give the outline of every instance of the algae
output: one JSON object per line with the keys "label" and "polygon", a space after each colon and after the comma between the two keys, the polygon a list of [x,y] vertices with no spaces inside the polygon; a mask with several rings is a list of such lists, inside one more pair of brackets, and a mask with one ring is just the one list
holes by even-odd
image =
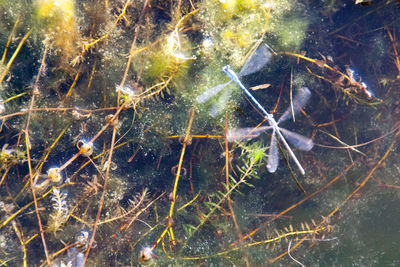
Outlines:
{"label": "algae", "polygon": [[[398,242],[397,215],[399,165],[397,144],[399,104],[397,91],[400,69],[398,46],[397,1],[371,1],[370,5],[338,1],[209,0],[197,1],[39,1],[0,1],[0,124],[0,264],[7,266],[164,266],[168,265],[249,266],[272,264],[287,265],[296,260],[306,265],[396,264]],[[231,83],[207,103],[197,103],[196,96],[213,87],[230,81],[221,68],[228,64],[237,72],[260,45],[267,45],[272,57],[266,66],[254,73],[240,78],[247,87],[262,85],[260,90],[250,90],[257,100],[278,119],[300,87],[307,86],[312,90],[311,102],[291,121],[282,126],[312,138],[316,146],[310,152],[294,151],[306,171],[305,177],[300,175],[284,147],[280,146],[280,166],[276,173],[269,173],[266,168],[271,133],[267,132],[252,140],[228,143],[225,136],[228,129],[259,126],[266,121],[244,96],[236,84]]]}

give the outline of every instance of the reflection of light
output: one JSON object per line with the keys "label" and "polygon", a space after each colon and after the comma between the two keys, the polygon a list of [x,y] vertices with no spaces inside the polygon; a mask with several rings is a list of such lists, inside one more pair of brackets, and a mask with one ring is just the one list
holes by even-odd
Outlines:
{"label": "reflection of light", "polygon": [[369,87],[365,84],[367,83],[361,82],[362,87],[364,92],[370,100],[372,98],[374,97],[374,93],[366,88],[368,88]]}
{"label": "reflection of light", "polygon": [[49,179],[53,182],[58,183],[62,181],[62,176],[60,172],[58,167],[53,167],[49,169],[48,168],[47,174]]}
{"label": "reflection of light", "polygon": [[170,54],[171,54],[177,49],[181,46],[180,45],[179,39],[175,31],[170,33],[166,40],[166,52]]}
{"label": "reflection of light", "polygon": [[283,6],[283,3],[281,3],[274,1],[267,1],[261,6],[267,10],[276,10],[278,8],[287,8],[290,6]]}
{"label": "reflection of light", "polygon": [[349,75],[353,77],[355,71],[351,68],[349,66]]}
{"label": "reflection of light", "polygon": [[166,53],[169,54],[177,59],[184,60],[195,60],[196,58],[196,56],[187,56],[182,52],[180,51],[181,47],[180,41],[179,38],[179,33],[178,33],[174,31],[170,33],[166,40]]}
{"label": "reflection of light", "polygon": [[272,9],[273,8],[273,4],[269,2],[265,3],[264,2],[263,7],[265,7],[267,9]]}
{"label": "reflection of light", "polygon": [[1,115],[4,111],[5,112],[6,109],[4,104],[3,104],[1,100],[0,101],[0,113]]}
{"label": "reflection of light", "polygon": [[172,53],[172,55],[173,56],[178,59],[185,60],[194,60],[197,58],[195,57],[197,56],[193,55],[190,57],[185,56],[182,52],[176,52]]}
{"label": "reflection of light", "polygon": [[213,41],[209,38],[205,38],[202,43],[202,46],[206,49],[210,49],[213,45]]}
{"label": "reflection of light", "polygon": [[150,247],[145,247],[140,251],[140,255],[139,260],[141,263],[147,263],[154,259],[153,249]]}
{"label": "reflection of light", "polygon": [[82,139],[77,142],[77,146],[81,155],[85,156],[86,157],[90,157],[92,155],[93,151],[93,143]]}
{"label": "reflection of light", "polygon": [[116,89],[117,93],[118,91],[122,93],[122,94],[128,96],[126,97],[130,97],[136,95],[136,94],[132,88],[132,87],[126,85],[122,87],[118,85],[117,84]]}

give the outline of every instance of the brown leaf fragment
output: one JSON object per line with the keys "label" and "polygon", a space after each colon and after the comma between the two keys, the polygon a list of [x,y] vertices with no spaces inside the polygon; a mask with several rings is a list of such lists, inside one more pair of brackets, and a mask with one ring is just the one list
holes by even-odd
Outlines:
{"label": "brown leaf fragment", "polygon": [[344,82],[345,77],[344,75],[340,75],[342,76],[338,76],[340,77],[336,79],[335,84],[336,85],[340,86],[344,86],[343,80]]}
{"label": "brown leaf fragment", "polygon": [[322,59],[326,64],[326,58],[323,54],[319,53],[319,54],[322,58]]}
{"label": "brown leaf fragment", "polygon": [[321,60],[315,59],[315,63],[318,67],[323,68],[326,63],[326,60]]}
{"label": "brown leaf fragment", "polygon": [[250,87],[250,89],[255,91],[256,90],[265,89],[271,86],[271,84],[265,83],[267,84],[263,84],[252,87]]}

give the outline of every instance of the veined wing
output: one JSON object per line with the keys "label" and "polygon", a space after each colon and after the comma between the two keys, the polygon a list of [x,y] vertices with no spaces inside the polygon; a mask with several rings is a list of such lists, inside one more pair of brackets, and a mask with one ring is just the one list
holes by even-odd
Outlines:
{"label": "veined wing", "polygon": [[297,148],[301,150],[308,151],[312,149],[314,145],[313,140],[297,133],[287,130],[283,128],[279,128],[280,131],[285,138],[290,143]]}
{"label": "veined wing", "polygon": [[219,84],[213,87],[208,89],[198,96],[197,95],[196,101],[199,103],[204,103],[208,101],[210,99],[217,94],[228,85],[231,81],[221,84]]}
{"label": "veined wing", "polygon": [[275,130],[274,129],[271,138],[271,142],[269,150],[268,160],[267,164],[267,168],[270,173],[274,173],[277,169],[279,164],[279,157],[277,143],[275,132]]}
{"label": "veined wing", "polygon": [[261,44],[255,51],[246,61],[240,71],[238,75],[239,77],[241,76],[245,76],[258,71],[262,68],[270,61],[271,57],[271,53],[268,48],[265,44]]}
{"label": "veined wing", "polygon": [[306,87],[301,87],[298,91],[293,100],[293,110],[292,110],[292,106],[289,106],[285,112],[283,114],[278,121],[278,123],[279,123],[288,119],[292,117],[292,111],[294,115],[298,114],[300,110],[304,107],[310,98],[311,94],[310,90]]}
{"label": "veined wing", "polygon": [[261,127],[256,127],[258,128],[251,127],[245,128],[229,129],[227,133],[227,138],[228,142],[238,141],[249,140],[253,138],[257,137],[264,132],[272,128],[271,126],[265,126]]}
{"label": "veined wing", "polygon": [[225,89],[212,106],[210,112],[209,111],[210,116],[214,117],[214,118],[220,114],[225,107],[231,97],[232,89],[231,87],[227,87],[229,88]]}

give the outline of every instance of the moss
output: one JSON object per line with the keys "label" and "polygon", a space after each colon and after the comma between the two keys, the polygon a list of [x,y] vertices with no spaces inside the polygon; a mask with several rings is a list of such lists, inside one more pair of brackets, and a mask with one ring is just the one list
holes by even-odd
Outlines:
{"label": "moss", "polygon": [[43,34],[45,38],[49,38],[52,45],[56,52],[60,52],[62,56],[66,58],[66,60],[70,60],[77,55],[78,47],[77,45],[80,39],[80,35],[76,21],[75,0],[63,0],[59,1],[53,0],[37,0],[33,3],[35,9],[33,19],[33,24],[36,26],[35,29],[38,33]]}

